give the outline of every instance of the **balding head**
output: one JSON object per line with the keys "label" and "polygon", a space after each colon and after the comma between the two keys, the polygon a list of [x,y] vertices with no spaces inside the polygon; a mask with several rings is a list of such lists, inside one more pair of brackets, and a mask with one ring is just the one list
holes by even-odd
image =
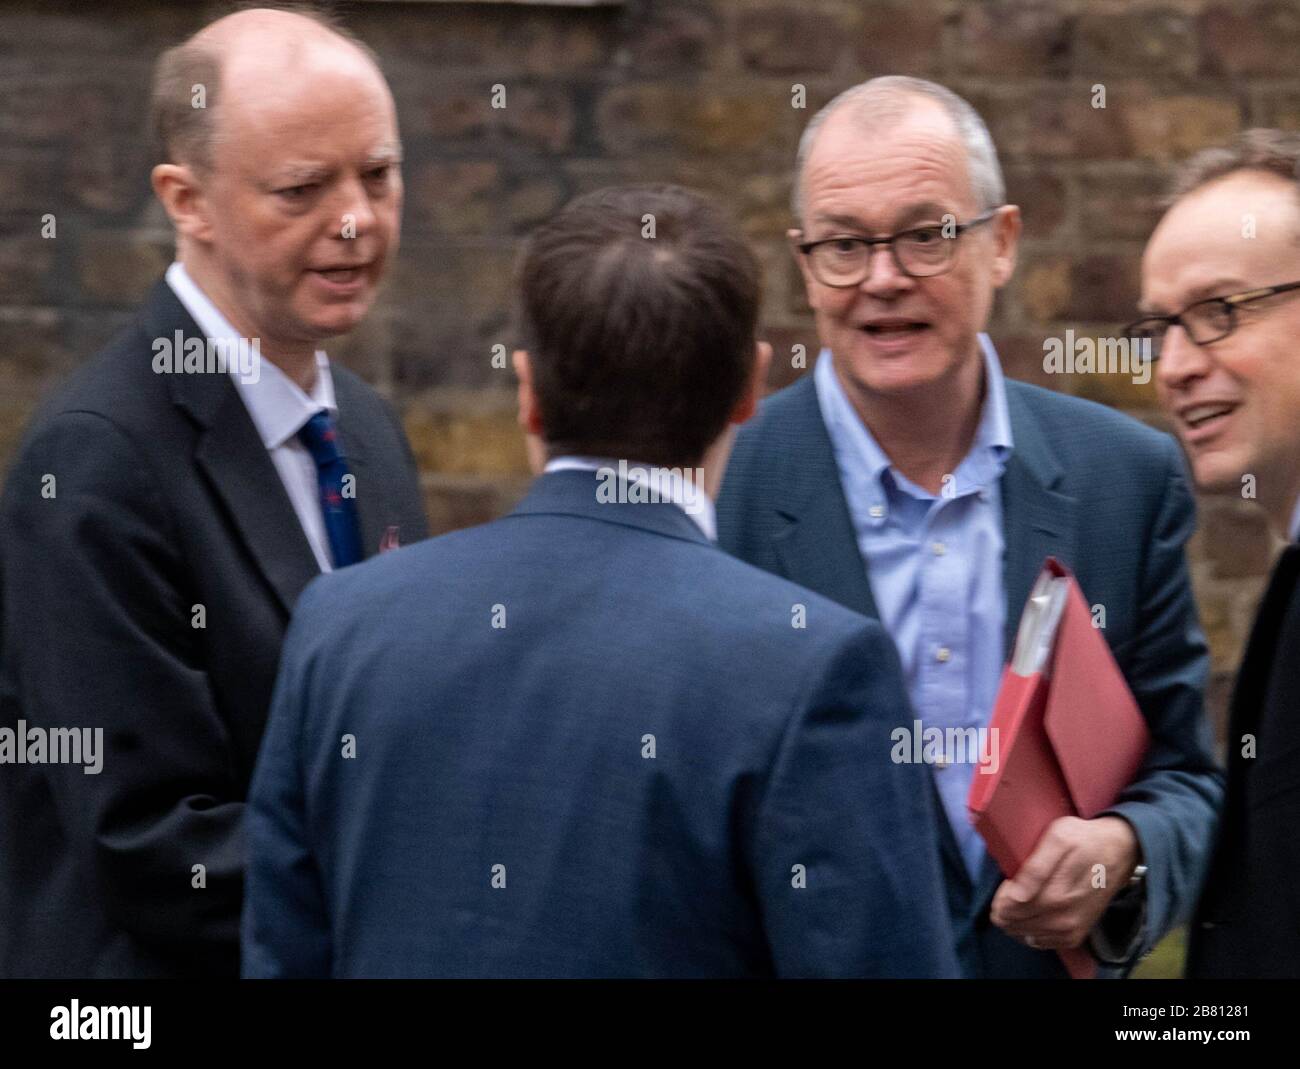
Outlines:
{"label": "balding head", "polygon": [[815,145],[826,126],[849,124],[867,145],[874,136],[896,125],[915,109],[939,111],[950,125],[954,142],[961,146],[967,175],[977,207],[982,210],[1000,205],[1005,197],[1004,181],[994,145],[984,121],[969,103],[946,87],[921,79],[904,76],[881,76],[862,83],[840,93],[812,117],[802,135],[798,148],[792,196],[792,208],[797,218],[802,218],[804,173]]}
{"label": "balding head", "polygon": [[393,98],[373,56],[363,45],[314,16],[257,7],[214,21],[160,61],[155,90],[155,115],[166,161],[153,168],[153,186],[176,228],[178,259],[242,336],[260,338],[264,357],[297,365],[306,380],[314,373],[314,349],[321,340],[353,329],[368,309],[398,242],[402,199],[401,152]]}
{"label": "balding head", "polygon": [[185,41],[163,53],[156,64],[151,103],[151,122],[158,161],[187,164],[206,171],[214,165],[216,142],[230,135],[220,127],[220,115],[263,97],[267,89],[290,79],[310,78],[313,67],[351,68],[371,74],[387,91],[376,55],[362,42],[322,13],[261,7],[234,12],[207,25]]}

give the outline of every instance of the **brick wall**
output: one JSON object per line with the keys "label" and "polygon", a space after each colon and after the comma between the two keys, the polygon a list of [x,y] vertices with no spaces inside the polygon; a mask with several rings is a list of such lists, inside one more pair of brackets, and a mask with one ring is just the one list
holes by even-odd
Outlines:
{"label": "brick wall", "polygon": [[[492,367],[493,345],[510,345],[509,273],[521,235],[575,193],[619,180],[673,180],[716,194],[733,207],[767,265],[766,333],[777,349],[774,386],[790,380],[792,346],[816,344],[796,272],[784,247],[791,160],[801,125],[835,91],[875,74],[906,73],[936,78],[969,98],[983,112],[999,145],[1013,200],[1024,208],[1026,234],[1018,276],[1000,297],[991,329],[1010,374],[1122,407],[1159,425],[1152,392],[1118,376],[1048,377],[1041,368],[1043,338],[1066,330],[1099,334],[1127,318],[1137,295],[1137,256],[1158,215],[1154,202],[1171,162],[1250,124],[1300,127],[1300,4],[1125,0],[983,3],[952,0],[634,0],[602,7],[481,4],[355,3],[347,20],[380,54],[394,89],[407,157],[403,248],[383,300],[360,330],[331,349],[398,404],[423,470],[431,516],[438,530],[486,520],[509,507],[528,480],[514,418],[512,373]],[[202,4],[156,1],[9,0],[0,4],[0,468],[38,398],[115,331],[170,258],[170,230],[149,189],[144,117],[150,65],[158,52],[205,22]],[[1214,708],[1222,703],[1273,549],[1260,515],[1238,500],[1205,498],[1193,551],[1196,588],[1215,654]],[[45,213],[56,219],[57,238],[40,237]],[[491,107],[492,87],[506,87],[506,108]],[[806,87],[806,109],[791,107],[796,85]],[[1095,85],[1105,86],[1106,108],[1093,108]]]}

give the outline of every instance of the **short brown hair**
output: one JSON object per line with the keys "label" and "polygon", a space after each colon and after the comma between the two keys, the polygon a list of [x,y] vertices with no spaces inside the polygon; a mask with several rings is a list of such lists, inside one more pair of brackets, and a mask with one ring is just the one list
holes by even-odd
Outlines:
{"label": "short brown hair", "polygon": [[758,261],[733,224],[705,198],[681,187],[643,185],[606,188],[575,199],[531,235],[520,262],[520,282],[523,328],[549,454],[568,453],[620,458],[664,465],[696,464],[725,427],[752,375],[761,285]]}
{"label": "short brown hair", "polygon": [[1241,133],[1230,145],[1202,150],[1180,165],[1175,172],[1165,202],[1166,206],[1212,181],[1238,171],[1253,170],[1274,174],[1294,183],[1300,197],[1300,133],[1264,128],[1254,128]]}
{"label": "short brown hair", "polygon": [[[220,89],[221,65],[218,53],[192,37],[162,53],[155,64],[151,93],[149,123],[156,160],[169,163],[185,163],[206,171],[212,167],[216,134],[216,110]],[[299,15],[324,28],[356,47],[379,67],[378,59],[373,50],[343,26],[332,14],[309,3],[290,0],[263,2],[240,1],[219,5],[209,23],[244,10],[267,9]],[[195,86],[203,86],[204,107],[195,107],[192,98]]]}

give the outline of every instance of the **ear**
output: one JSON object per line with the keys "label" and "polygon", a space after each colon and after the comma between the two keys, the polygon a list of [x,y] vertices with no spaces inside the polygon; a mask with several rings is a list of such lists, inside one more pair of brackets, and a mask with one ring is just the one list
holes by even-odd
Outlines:
{"label": "ear", "polygon": [[526,434],[541,437],[543,433],[540,410],[533,387],[532,373],[528,351],[518,348],[512,354],[512,363],[519,380],[517,393],[518,401],[518,423]]}
{"label": "ear", "polygon": [[798,267],[803,280],[807,299],[810,307],[816,308],[817,295],[819,291],[815,278],[811,274],[808,267],[807,257],[799,250],[798,245],[805,240],[804,232],[797,228],[789,228],[786,233],[789,248]]}
{"label": "ear", "polygon": [[740,424],[752,418],[762,397],[767,380],[772,356],[772,347],[768,342],[760,341],[756,343],[753,371],[751,378],[730,416],[729,423]]}
{"label": "ear", "polygon": [[1001,288],[1013,275],[1017,260],[1019,240],[1022,228],[1021,214],[1018,205],[1007,205],[999,209],[998,215],[992,223],[993,237],[995,248],[993,271],[993,280],[995,287]]}
{"label": "ear", "polygon": [[191,166],[168,163],[155,166],[151,173],[151,184],[158,199],[167,213],[178,235],[202,242],[211,241],[212,227],[208,217],[207,200],[203,186]]}

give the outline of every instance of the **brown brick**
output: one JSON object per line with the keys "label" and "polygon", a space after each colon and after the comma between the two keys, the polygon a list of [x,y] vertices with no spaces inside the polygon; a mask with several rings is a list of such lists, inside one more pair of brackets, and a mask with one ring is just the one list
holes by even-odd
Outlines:
{"label": "brown brick", "polygon": [[420,469],[450,475],[526,475],[528,471],[523,435],[517,424],[515,396],[508,391],[488,394],[459,391],[445,391],[423,397],[407,405],[403,422]]}
{"label": "brown brick", "polygon": [[55,238],[45,238],[41,236],[43,225],[41,216],[34,213],[27,213],[0,231],[0,293],[5,304],[37,304],[48,298],[51,271],[55,262],[56,244],[58,240],[58,217],[54,218]]}
{"label": "brown brick", "polygon": [[[1231,611],[1231,590],[1221,583],[1203,581],[1195,584],[1195,596],[1200,622],[1210,648],[1212,667],[1215,672],[1230,672],[1235,670],[1237,661],[1236,648],[1239,640],[1234,629]],[[1201,546],[1194,535],[1189,551],[1199,556]]]}
{"label": "brown brick", "polygon": [[1062,316],[1069,304],[1071,291],[1070,262],[1066,256],[1058,254],[1031,255],[1025,257],[1020,267],[1014,293],[1015,298],[1029,319],[1038,323],[1048,323]]}
{"label": "brown brick", "polygon": [[1125,105],[1120,113],[1139,157],[1163,163],[1180,161],[1200,149],[1222,144],[1239,131],[1241,124],[1240,105],[1226,97],[1203,95],[1148,96],[1142,100],[1142,94],[1136,94],[1134,99]]}
{"label": "brown brick", "polygon": [[696,71],[713,65],[723,51],[721,21],[715,13],[689,3],[660,0],[654,4],[642,5],[628,28],[625,39],[630,67],[635,73],[659,77],[676,71]]}
{"label": "brown brick", "polygon": [[58,182],[51,180],[51,176],[57,174],[61,155],[55,146],[30,147],[7,143],[0,157],[0,201],[6,213],[28,213],[37,215],[52,211],[58,216],[65,206]]}
{"label": "brown brick", "polygon": [[503,231],[501,204],[504,186],[500,166],[495,160],[454,160],[429,162],[413,170],[408,168],[406,176],[406,225],[414,231],[430,231],[441,234],[470,234],[499,233]]}
{"label": "brown brick", "polygon": [[741,58],[745,68],[769,74],[827,73],[833,68],[846,39],[844,24],[830,16],[797,9],[777,7],[741,15],[737,33]]}
{"label": "brown brick", "polygon": [[756,85],[747,88],[730,83],[725,87],[636,84],[616,87],[607,94],[598,107],[598,123],[603,143],[614,153],[637,153],[661,151],[720,155],[765,153],[783,160],[792,157],[797,140],[796,115],[800,128],[808,116],[792,107],[790,93],[783,88]]}
{"label": "brown brick", "polygon": [[[1135,376],[1130,369],[1128,373],[1118,369],[1114,372],[1097,369],[1089,373],[1077,372],[1069,377],[1069,391],[1077,396],[1124,410],[1129,410],[1155,407],[1157,403],[1153,369],[1148,369],[1145,384],[1134,380],[1144,377],[1141,373]],[[1074,333],[1075,340],[1086,337],[1093,339],[1094,347],[1099,341],[1120,336],[1115,332],[1078,331]],[[1105,359],[1105,350],[1095,350],[1098,360]],[[1066,334],[1061,330],[1058,334],[1064,344]]]}
{"label": "brown brick", "polygon": [[572,141],[574,122],[572,106],[565,92],[531,86],[524,86],[507,91],[507,107],[501,110],[505,114],[506,130],[517,141],[549,153],[559,153],[568,149]]}
{"label": "brown brick", "polygon": [[114,231],[97,231],[78,236],[78,276],[85,294],[94,301],[111,304],[132,305],[139,302],[172,262],[173,254],[170,243],[137,234]]}
{"label": "brown brick", "polygon": [[0,480],[2,480],[13,460],[27,424],[36,408],[36,403],[34,399],[11,394],[7,391],[0,394]]}
{"label": "brown brick", "polygon": [[1059,377],[1046,373],[1043,366],[1043,335],[1027,333],[1012,333],[994,330],[990,334],[1004,372],[1008,377],[1052,389],[1063,390],[1067,384]]}
{"label": "brown brick", "polygon": [[1249,115],[1249,126],[1275,128],[1293,131],[1300,130],[1300,92],[1289,89],[1276,90],[1271,88],[1254,92],[1251,97]]}
{"label": "brown brick", "polygon": [[1205,498],[1198,519],[1198,549],[1210,563],[1216,578],[1224,579],[1260,577],[1269,571],[1274,553],[1274,541],[1264,512],[1253,502],[1227,497]]}
{"label": "brown brick", "polygon": [[1072,44],[1069,19],[1058,6],[996,0],[995,2],[963,5],[957,26],[956,45],[956,68],[962,72],[986,75],[995,72],[998,77],[1063,75],[1069,71]]}
{"label": "brown brick", "polygon": [[391,299],[385,287],[368,314],[352,332],[323,342],[331,361],[340,363],[383,392],[387,392],[391,385],[392,372],[391,365]]}
{"label": "brown brick", "polygon": [[66,320],[53,308],[0,308],[0,396],[17,396],[31,393],[57,381],[76,365],[77,359],[87,357],[90,351],[75,353],[70,350],[64,331]]}
{"label": "brown brick", "polygon": [[1196,73],[1198,63],[1196,29],[1192,18],[1187,12],[1174,9],[1144,9],[1137,11],[1082,11],[1075,25],[1074,73],[1076,77],[1093,82],[1100,81],[1111,75],[1130,78],[1143,72],[1157,73],[1161,76],[1190,77]]}
{"label": "brown brick", "polygon": [[488,522],[508,513],[527,490],[527,479],[488,479],[472,476],[452,476],[426,475],[423,482],[424,497],[432,536]]}
{"label": "brown brick", "polygon": [[1004,164],[1040,159],[1129,158],[1135,153],[1130,131],[1118,117],[1113,102],[1114,93],[1108,93],[1106,108],[1093,108],[1093,96],[1088,86],[1068,88],[1045,88],[1017,87],[1010,91],[977,90],[966,94],[987,123]]}
{"label": "brown brick", "polygon": [[[820,344],[815,327],[810,323],[796,327],[771,327],[760,331],[760,336],[771,345],[773,350],[767,383],[768,392],[774,392],[786,386],[814,368],[820,349]],[[796,367],[794,362],[802,346],[802,367]]]}
{"label": "brown brick", "polygon": [[1131,320],[1140,289],[1139,268],[1137,250],[1130,254],[1103,254],[1087,255],[1075,260],[1070,269],[1070,294],[1064,310],[1064,317],[1070,320],[1122,324]]}
{"label": "brown brick", "polygon": [[1066,186],[1061,177],[1032,168],[1016,166],[1004,169],[1007,188],[1007,202],[1021,207],[1024,235],[1037,239],[1050,237],[1064,223],[1066,216]]}
{"label": "brown brick", "polygon": [[426,89],[412,104],[415,125],[408,132],[465,143],[481,153],[486,142],[499,140],[516,143],[550,154],[568,149],[573,135],[574,121],[572,104],[564,90],[541,87],[504,74],[494,82]]}
{"label": "brown brick", "polygon": [[1118,173],[1107,171],[1086,173],[1082,176],[1080,196],[1081,227],[1084,237],[1104,239],[1111,238],[1145,240],[1149,238],[1164,210],[1158,205],[1166,186],[1165,176],[1154,172]]}
{"label": "brown brick", "polygon": [[[513,245],[444,246],[422,241],[404,243],[390,280],[392,308],[393,386],[395,396],[402,397],[430,387],[513,386],[513,374],[509,369],[508,351],[515,342],[510,324],[515,249]],[[492,367],[493,345],[506,346],[506,368],[498,369]]]}
{"label": "brown brick", "polygon": [[863,78],[886,74],[925,76],[937,74],[943,65],[945,36],[945,13],[940,5],[924,0],[908,0],[904,2],[885,1],[854,5],[857,21],[850,32],[854,48],[853,56]]}
{"label": "brown brick", "polygon": [[1205,704],[1206,712],[1216,744],[1216,755],[1222,762],[1228,730],[1231,696],[1236,680],[1235,665],[1239,662],[1239,655],[1232,655],[1225,651],[1213,650],[1215,662],[1230,661],[1234,666],[1233,671],[1212,671],[1207,685]]}
{"label": "brown brick", "polygon": [[399,79],[407,72],[403,64],[415,60],[410,77],[427,76],[427,71],[502,69],[543,75],[580,74],[607,66],[617,45],[618,12],[617,8],[588,8],[527,9],[512,5],[445,5],[368,4],[351,6],[348,25],[382,57],[391,78]]}
{"label": "brown brick", "polygon": [[442,140],[463,140],[472,141],[486,137],[493,127],[495,115],[492,106],[492,83],[476,83],[471,85],[453,85],[422,87],[418,97],[408,102],[399,101],[399,115],[404,136],[409,139],[414,135],[425,135]]}
{"label": "brown brick", "polygon": [[1295,77],[1297,56],[1300,52],[1300,9],[1292,2],[1248,3],[1213,3],[1201,14],[1200,23],[1203,69],[1209,75],[1271,75],[1290,78]]}

